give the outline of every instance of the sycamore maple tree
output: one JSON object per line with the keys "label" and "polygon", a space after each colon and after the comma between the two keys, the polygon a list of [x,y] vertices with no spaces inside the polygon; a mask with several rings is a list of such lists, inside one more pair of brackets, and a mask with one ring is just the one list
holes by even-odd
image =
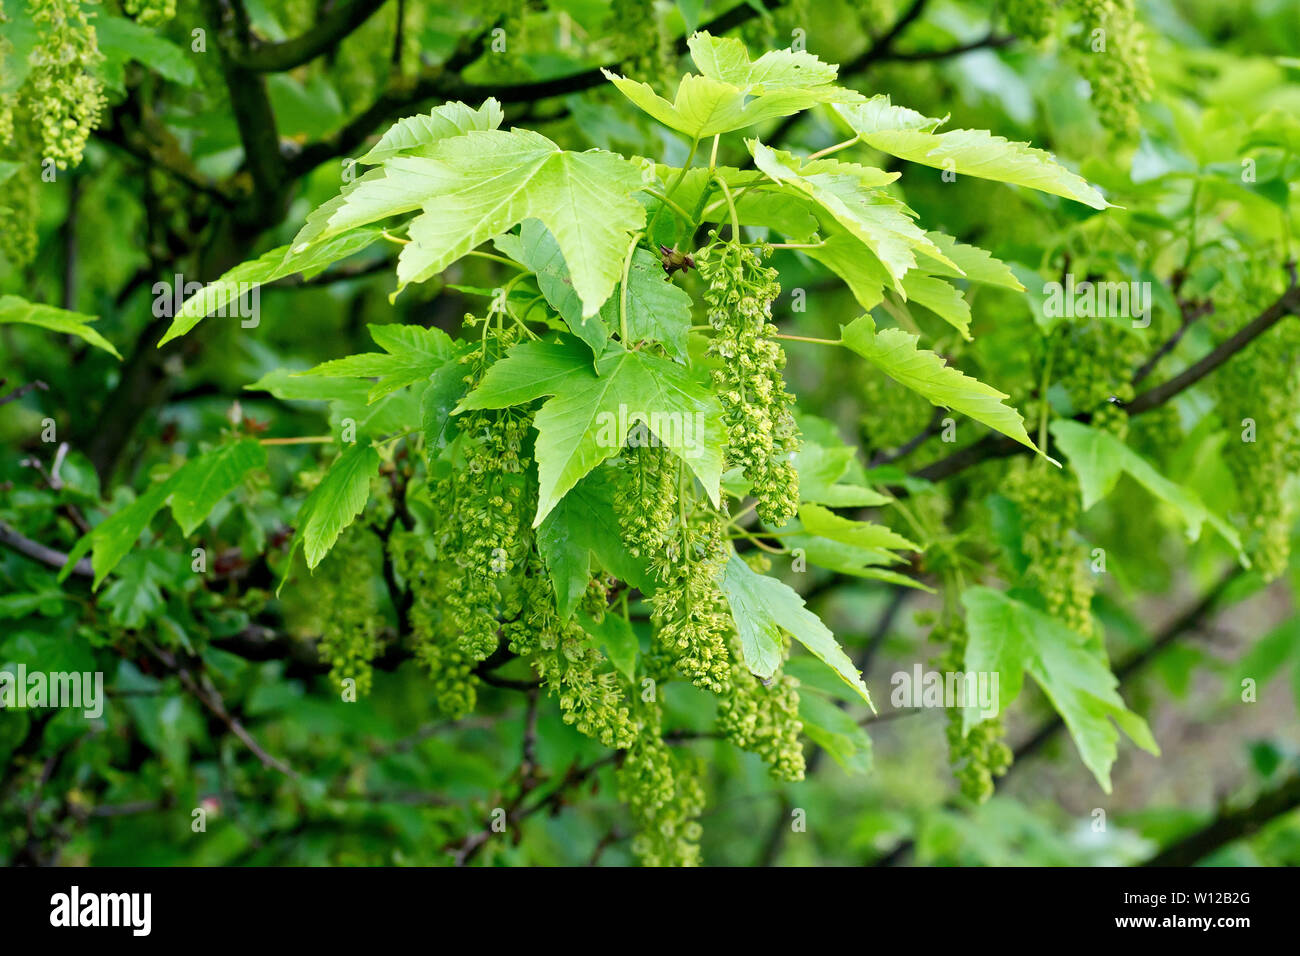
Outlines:
{"label": "sycamore maple tree", "polygon": [[[1099,59],[1072,62],[1090,81],[1104,155],[1080,164],[1013,137],[924,114],[934,105],[851,81],[814,52],[722,35],[763,12],[656,10],[657,43],[585,71],[518,85],[474,75],[476,56],[518,70],[542,23],[568,31],[591,10],[507,10],[428,64],[420,43],[456,31],[398,3],[382,101],[317,141],[278,143],[263,73],[300,69],[332,45],[360,38],[379,3],[343,4],[296,40],[257,40],[242,4],[200,3],[242,158],[219,180],[220,157],[190,169],[146,66],[181,87],[204,83],[174,36],[196,35],[169,4],[92,17],[80,3],[51,0],[10,21],[7,55],[25,65],[5,81],[13,186],[78,165],[108,95],[118,97],[103,139],[148,167],[150,251],[118,301],[153,304],[126,361],[66,275],[62,309],[23,289],[0,297],[0,323],[69,337],[114,386],[72,447],[48,417],[31,457],[15,463],[2,501],[4,659],[42,670],[114,668],[106,736],[62,716],[6,715],[7,785],[33,808],[5,833],[11,859],[52,862],[72,838],[94,862],[98,805],[205,819],[257,792],[275,792],[284,814],[226,830],[196,860],[568,862],[539,822],[593,784],[615,798],[569,824],[597,857],[612,843],[645,865],[708,863],[708,820],[745,786],[780,796],[767,843],[732,825],[722,859],[745,861],[819,825],[804,810],[822,752],[846,774],[829,799],[853,795],[898,754],[873,757],[871,723],[940,706],[955,794],[935,819],[965,812],[1013,830],[994,788],[1063,724],[1093,801],[1107,799],[1123,741],[1158,756],[1157,736],[1120,682],[1230,594],[1245,597],[1287,575],[1296,465],[1300,290],[1291,258],[1291,185],[1300,175],[1300,125],[1281,108],[1248,119],[1217,107],[1138,115],[1154,88],[1132,4],[1013,4],[1006,24],[1043,56],[1103,38]],[[897,700],[870,660],[908,600],[921,607],[902,655],[942,674],[995,675],[991,701]],[[216,340],[241,357],[213,374],[227,396],[211,414],[178,413],[184,446],[157,432],[146,458],[124,454],[147,409]],[[1180,562],[1219,581],[1173,632],[1150,635],[1125,598],[1162,593]],[[1265,683],[1300,646],[1289,616],[1228,677]],[[916,1],[887,22],[849,72],[883,60],[926,4]],[[314,329],[337,282],[370,288],[336,335]],[[856,826],[963,861],[933,830],[886,825],[878,814]],[[1239,832],[1300,803],[1293,775]],[[1016,37],[993,31],[922,61],[1007,47]],[[1048,716],[1015,754],[1008,722],[1019,709]],[[331,63],[276,96],[323,97]],[[336,157],[307,195],[290,206],[290,182]],[[66,753],[78,768],[60,799],[46,785]],[[159,270],[191,252],[206,283]],[[210,205],[200,214],[167,199],[177,184]],[[839,588],[860,601],[854,613],[818,605]],[[3,399],[39,408],[41,389],[23,385]],[[17,236],[5,253],[19,269],[36,258]],[[509,109],[568,94],[559,113]],[[864,641],[861,614],[879,606],[878,632]],[[409,801],[385,793],[419,781],[427,792]],[[1196,834],[1166,852],[1189,863]],[[248,729],[261,716],[272,744]]]}

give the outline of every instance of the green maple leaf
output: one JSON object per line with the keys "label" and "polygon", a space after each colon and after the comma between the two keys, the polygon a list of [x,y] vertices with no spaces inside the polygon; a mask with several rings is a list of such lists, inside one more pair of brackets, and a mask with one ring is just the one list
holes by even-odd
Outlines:
{"label": "green maple leaf", "polygon": [[302,547],[309,569],[314,569],[333,547],[340,535],[364,509],[369,496],[370,481],[377,475],[380,464],[379,454],[372,445],[354,444],[344,451],[332,464],[321,481],[303,502],[295,519],[295,531],[290,543],[284,575],[277,590],[282,589],[291,568],[294,555]]}
{"label": "green maple leaf", "polygon": [[871,705],[870,696],[858,670],[823,622],[808,608],[799,594],[779,580],[754,572],[734,551],[723,570],[719,583],[727,599],[741,639],[746,666],[756,675],[765,679],[772,676],[780,666],[782,656],[780,632],[788,633],[830,668],[866,702]]}
{"label": "green maple leaf", "polygon": [[529,342],[517,346],[488,370],[479,386],[464,399],[456,411],[507,407],[551,395],[534,418],[539,481],[539,504],[534,526],[538,525],[576,483],[600,463],[620,452],[632,424],[643,422],[663,444],[673,450],[695,474],[714,503],[719,503],[723,433],[720,408],[710,392],[694,380],[685,368],[669,360],[612,344],[592,368],[586,349],[571,341],[563,343]]}
{"label": "green maple leaf", "polygon": [[618,282],[632,234],[644,224],[644,208],[631,195],[642,186],[640,167],[616,155],[598,150],[579,153],[563,151],[546,137],[526,130],[474,132],[441,142],[429,160],[398,160],[424,164],[427,182],[421,204],[425,212],[410,223],[409,239],[398,260],[398,277],[402,286],[435,275],[469,251],[528,218],[539,219],[556,239],[586,317],[595,314]]}
{"label": "green maple leaf", "polygon": [[316,274],[332,263],[348,257],[365,249],[380,238],[380,229],[357,229],[352,231],[343,231],[318,244],[295,244],[278,247],[253,260],[238,265],[188,298],[177,313],[167,331],[158,343],[160,347],[192,330],[202,319],[218,309],[232,310],[243,296],[264,284],[299,273],[309,276]]}
{"label": "green maple leaf", "polygon": [[934,352],[917,348],[918,337],[895,327],[878,331],[870,314],[861,316],[841,331],[844,345],[870,361],[896,381],[921,395],[937,406],[955,409],[983,423],[1035,451],[1039,451],[1025,431],[1023,419],[1015,409],[1003,404],[1007,395],[945,364],[942,358]]}
{"label": "green maple leaf", "polygon": [[33,303],[14,295],[2,295],[0,299],[0,324],[25,324],[79,337],[91,345],[108,352],[120,360],[121,356],[114,346],[89,324],[97,320],[95,316],[70,311],[39,303]]}
{"label": "green maple leaf", "polygon": [[432,109],[429,114],[403,118],[386,131],[376,145],[357,161],[368,165],[379,164],[398,155],[428,156],[436,144],[446,139],[475,130],[499,129],[504,117],[500,104],[495,98],[488,98],[478,110],[474,109],[461,102],[450,102]]}
{"label": "green maple leaf", "polygon": [[219,501],[241,484],[249,472],[266,466],[265,449],[256,439],[246,439],[220,446],[189,461],[166,479],[154,483],[135,500],[106,519],[77,541],[59,575],[62,581],[81,558],[90,552],[94,575],[93,586],[96,590],[106,577],[131,551],[158,512],[170,502],[173,516],[185,534],[191,534],[207,516]]}
{"label": "green maple leaf", "polygon": [[1012,142],[986,131],[961,129],[940,133],[934,131],[945,120],[926,117],[912,110],[892,105],[888,96],[881,95],[861,104],[835,105],[834,109],[863,142],[878,150],[912,162],[965,175],[1019,185],[1071,199],[1098,209],[1105,209],[1109,205],[1101,194],[1083,179],[1060,165],[1050,153],[1019,142]]}
{"label": "green maple leaf", "polygon": [[746,140],[757,167],[775,182],[785,185],[813,201],[851,235],[865,245],[885,268],[895,289],[906,298],[902,279],[908,271],[917,267],[916,252],[958,269],[913,221],[911,210],[879,188],[894,181],[899,174],[832,159],[803,162],[788,152],[771,149],[755,139]]}
{"label": "green maple leaf", "polygon": [[808,52],[786,50],[770,51],[752,62],[743,41],[699,32],[690,38],[687,44],[700,73],[684,76],[671,102],[658,95],[648,84],[637,82],[604,70],[604,74],[635,105],[662,123],[695,139],[736,130],[770,119],[791,115],[823,102],[850,104],[864,101],[860,94],[834,85],[838,67],[824,63]]}
{"label": "green maple leaf", "polygon": [[372,403],[406,386],[429,379],[432,374],[457,357],[457,349],[452,339],[440,329],[398,324],[384,325],[370,324],[368,328],[372,338],[385,351],[381,353],[364,353],[326,362],[299,374],[305,376],[319,376],[339,378],[373,378],[378,380],[367,393],[367,403]]}
{"label": "green maple leaf", "polygon": [[597,569],[613,575],[644,592],[651,590],[651,582],[643,560],[632,557],[624,544],[613,503],[614,487],[607,469],[599,469],[581,479],[558,503],[542,522],[537,531],[537,547],[551,577],[557,597],[557,611],[567,619],[577,606]]}
{"label": "green maple leaf", "polygon": [[1199,538],[1203,525],[1208,523],[1234,548],[1243,566],[1249,567],[1250,563],[1235,529],[1208,508],[1194,492],[1165,478],[1151,464],[1109,432],[1066,419],[1058,419],[1050,425],[1051,434],[1067,457],[1079,480],[1084,511],[1088,509],[1112,491],[1121,474],[1127,474],[1162,501],[1171,506],[1186,526],[1189,539],[1194,541]]}
{"label": "green maple leaf", "polygon": [[539,289],[546,300],[574,334],[588,344],[595,356],[602,353],[609,338],[604,306],[598,315],[584,316],[582,301],[574,286],[562,253],[554,237],[538,219],[527,219],[522,224],[518,236],[511,234],[497,238],[495,244],[501,252],[523,265],[535,274]]}
{"label": "green maple leaf", "polygon": [[[1141,748],[1158,755],[1160,751],[1144,719],[1129,710],[1117,692],[1118,680],[1095,653],[1086,648],[1084,639],[1052,617],[995,590],[978,585],[964,590],[961,597],[967,612],[966,624],[969,636],[964,667],[968,673],[998,674],[999,713],[1012,703],[1020,693],[1026,671],[1035,679],[1067,726],[1083,760],[1105,792],[1110,793],[1110,768],[1116,759],[1118,734],[1111,719]],[[963,708],[963,732],[983,719],[978,706]]]}
{"label": "green maple leaf", "polygon": [[252,471],[264,469],[267,464],[265,447],[253,438],[224,444],[204,454],[178,471],[172,482],[171,512],[184,534],[189,535],[205,520],[219,501],[239,486]]}
{"label": "green maple leaf", "polygon": [[633,255],[625,292],[621,285],[601,309],[601,316],[610,328],[620,328],[622,298],[625,293],[628,341],[631,345],[646,340],[661,344],[670,355],[683,362],[687,361],[687,339],[692,319],[692,301],[688,293],[672,283],[666,276],[660,258],[639,247]]}

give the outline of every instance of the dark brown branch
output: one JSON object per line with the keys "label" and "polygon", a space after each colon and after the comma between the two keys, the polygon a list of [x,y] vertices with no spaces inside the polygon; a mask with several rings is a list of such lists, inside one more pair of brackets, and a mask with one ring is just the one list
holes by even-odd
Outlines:
{"label": "dark brown branch", "polygon": [[893,463],[906,457],[914,451],[930,438],[940,433],[942,429],[942,421],[946,414],[944,409],[935,406],[929,423],[921,431],[895,450],[891,451],[883,451],[872,457],[868,465],[873,468]]}
{"label": "dark brown branch", "polygon": [[1142,866],[1161,867],[1181,867],[1194,865],[1219,848],[1251,834],[1278,817],[1300,807],[1300,773],[1296,773],[1275,788],[1263,794],[1248,806],[1223,812],[1206,826],[1177,841],[1146,861]]}
{"label": "dark brown branch", "polygon": [[130,99],[125,103],[119,106],[112,112],[113,121],[95,130],[95,136],[136,160],[148,169],[156,169],[187,188],[206,195],[226,207],[234,206],[232,198],[211,182],[206,180],[196,171],[177,166],[158,151],[138,141],[136,137],[128,133],[124,125],[124,114],[131,104]]}
{"label": "dark brown branch", "polygon": [[180,679],[181,683],[200,703],[217,717],[231,732],[267,769],[274,769],[291,778],[297,778],[297,773],[288,764],[265,751],[246,729],[240,720],[229,711],[217,689],[205,675],[192,673],[189,667],[181,662],[168,650],[145,644],[147,648],[157,660]]}
{"label": "dark brown branch", "polygon": [[[16,387],[8,393],[0,396],[0,406],[20,400],[25,395],[34,390],[48,391],[49,387],[45,382],[38,380],[34,380],[23,385]],[[5,385],[5,380],[0,378],[0,386]]]}
{"label": "dark brown branch", "polygon": [[1210,301],[1196,302],[1180,300],[1180,309],[1182,316],[1182,322],[1179,328],[1133,375],[1132,382],[1135,386],[1142,381],[1156,368],[1160,361],[1176,347],[1190,327],[1200,318],[1213,312],[1213,305]]}
{"label": "dark brown branch", "polygon": [[938,50],[907,52],[890,51],[877,59],[904,62],[919,62],[950,58],[981,49],[1001,48],[1015,42],[1017,38],[1013,35],[997,35],[990,33],[981,39]]}
{"label": "dark brown branch", "polygon": [[1208,354],[1178,375],[1142,393],[1126,406],[1130,417],[1159,406],[1198,382],[1230,359],[1286,316],[1300,313],[1300,290],[1295,281],[1294,262],[1287,266],[1292,273],[1290,285],[1277,300],[1254,319],[1220,344]]}
{"label": "dark brown branch", "polygon": [[891,57],[894,43],[910,25],[922,15],[928,0],[912,0],[911,4],[886,32],[876,40],[861,54],[842,68],[841,75],[848,75],[864,71],[867,67],[876,62]]}
{"label": "dark brown branch", "polygon": [[329,51],[358,28],[385,4],[386,0],[342,0],[330,8],[313,28],[294,38],[276,43],[264,43],[254,37],[246,46],[233,48],[229,54],[232,62],[245,71],[262,73],[287,71],[296,68]]}
{"label": "dark brown branch", "polygon": [[[580,92],[606,84],[602,69],[620,70],[621,62],[611,62],[566,76],[506,86],[468,84],[459,78],[460,73],[481,55],[486,34],[463,46],[452,59],[436,68],[411,87],[386,90],[370,106],[331,137],[308,145],[289,164],[289,174],[294,177],[303,175],[326,161],[350,153],[366,141],[380,125],[426,101],[439,100],[463,100],[473,103],[490,96],[505,104],[522,104]],[[721,34],[759,15],[755,6],[742,2],[699,28],[714,34]],[[787,0],[762,0],[762,6],[769,10],[782,6]],[[680,37],[677,44],[678,52],[685,52],[687,37]]]}
{"label": "dark brown branch", "polygon": [[[1197,362],[1173,378],[1138,395],[1125,406],[1130,417],[1142,414],[1164,404],[1200,381],[1288,315],[1300,314],[1300,287],[1296,283],[1293,262],[1287,265],[1291,278],[1290,284],[1278,299],[1251,321]],[[984,461],[1011,456],[1029,451],[1026,447],[1001,434],[989,433],[970,445],[912,473],[913,477],[938,482]],[[1075,420],[1086,421],[1091,417],[1089,412],[1075,416]]]}
{"label": "dark brown branch", "polygon": [[223,76],[245,157],[245,164],[252,182],[252,195],[247,203],[241,205],[237,217],[245,227],[258,231],[281,220],[287,210],[291,192],[286,187],[289,178],[281,150],[276,120],[263,76],[240,65],[235,58],[248,29],[247,16],[240,2],[226,3],[221,0],[203,0],[205,15],[215,31]]}
{"label": "dark brown branch", "polygon": [[[32,559],[54,568],[61,568],[67,563],[68,555],[34,541],[21,534],[4,522],[0,522],[0,543]],[[84,577],[93,577],[93,571],[89,559],[83,558],[73,566],[72,573]]]}

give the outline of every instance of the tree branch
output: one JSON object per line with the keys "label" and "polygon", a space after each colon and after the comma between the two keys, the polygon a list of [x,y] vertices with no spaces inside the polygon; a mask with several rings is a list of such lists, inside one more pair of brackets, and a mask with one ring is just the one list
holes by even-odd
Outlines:
{"label": "tree branch", "polygon": [[1177,867],[1194,865],[1219,848],[1251,834],[1275,818],[1300,807],[1300,773],[1296,773],[1276,788],[1262,795],[1247,807],[1223,812],[1206,826],[1166,847],[1141,865],[1155,867]]}
{"label": "tree branch", "polygon": [[[27,538],[5,523],[0,520],[0,543],[32,559],[54,568],[60,569],[67,563],[68,555]],[[89,559],[83,558],[73,566],[72,573],[84,577],[93,577],[93,570]]]}
{"label": "tree branch", "polygon": [[[289,174],[294,177],[303,175],[326,161],[350,153],[366,141],[381,124],[425,101],[434,100],[462,100],[473,102],[492,96],[504,104],[528,103],[584,91],[606,83],[602,69],[618,71],[622,64],[616,61],[565,76],[505,86],[468,84],[457,75],[481,55],[485,36],[480,35],[461,47],[451,60],[437,67],[411,87],[391,89],[381,94],[370,106],[333,136],[306,146],[289,164]],[[754,5],[742,3],[699,27],[705,31],[720,35],[760,14]],[[788,0],[759,0],[767,11],[781,7]],[[686,36],[677,41],[677,52],[686,52]]]}
{"label": "tree branch", "polygon": [[235,47],[229,52],[230,60],[242,70],[261,73],[288,71],[309,62],[334,47],[359,27],[384,5],[387,0],[342,0],[329,8],[313,28],[294,38],[279,43],[266,43],[253,36],[248,44]]}
{"label": "tree branch", "polygon": [[[1288,315],[1300,314],[1300,286],[1296,284],[1295,263],[1287,263],[1291,278],[1288,288],[1268,307],[1255,318],[1197,362],[1175,377],[1140,394],[1124,406],[1130,417],[1142,414],[1164,404],[1200,381]],[[938,482],[983,461],[1012,456],[1029,451],[1026,447],[999,433],[990,433],[953,454],[914,471],[912,477]],[[1078,421],[1088,421],[1092,413],[1086,412],[1073,417]],[[1174,335],[1181,337],[1182,329]]]}
{"label": "tree branch", "polygon": [[[6,394],[0,396],[0,406],[20,400],[25,395],[34,390],[48,391],[49,387],[46,383],[40,380],[34,380],[15,388]],[[5,379],[0,379],[0,386],[5,385]]]}
{"label": "tree branch", "polygon": [[1222,365],[1285,317],[1300,312],[1300,286],[1296,285],[1295,263],[1288,263],[1291,279],[1289,286],[1277,300],[1253,320],[1221,343],[1208,354],[1178,375],[1138,395],[1126,407],[1130,417],[1157,407],[1198,382]]}
{"label": "tree branch", "polygon": [[236,218],[246,227],[257,231],[280,221],[287,211],[290,196],[287,188],[288,173],[281,151],[275,114],[262,76],[241,66],[235,58],[248,32],[247,15],[240,0],[203,0],[204,11],[215,32],[222,71],[245,156],[245,163],[252,182],[252,197],[237,210]]}

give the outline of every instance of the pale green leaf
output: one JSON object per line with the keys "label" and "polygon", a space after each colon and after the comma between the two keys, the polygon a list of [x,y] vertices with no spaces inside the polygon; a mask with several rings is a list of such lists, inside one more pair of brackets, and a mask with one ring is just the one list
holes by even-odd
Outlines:
{"label": "pale green leaf", "polygon": [[870,772],[873,762],[873,752],[871,740],[863,727],[841,708],[836,706],[824,696],[801,688],[799,696],[799,714],[805,735],[825,751],[848,772],[861,774]]}
{"label": "pale green leaf", "polygon": [[1112,491],[1121,473],[1126,473],[1159,499],[1172,507],[1186,526],[1189,540],[1198,540],[1203,525],[1208,522],[1236,551],[1243,566],[1250,566],[1237,532],[1218,515],[1209,509],[1194,492],[1165,478],[1151,464],[1109,432],[1066,419],[1056,419],[1050,426],[1050,431],[1079,479],[1084,510],[1089,509]]}
{"label": "pale green leaf", "polygon": [[897,179],[898,174],[832,159],[803,162],[789,152],[773,150],[754,138],[746,141],[757,167],[773,180],[806,195],[828,213],[850,234],[867,246],[886,269],[895,289],[905,296],[902,277],[917,265],[917,251],[957,268],[913,221],[911,210],[879,188]]}
{"label": "pale green leaf", "polygon": [[987,251],[958,241],[942,233],[928,231],[927,236],[944,254],[950,262],[956,265],[956,269],[938,260],[931,259],[923,252],[919,267],[924,272],[951,277],[963,277],[972,282],[987,284],[1021,292],[1026,290],[1008,265],[995,258]]}
{"label": "pale green leaf", "polygon": [[613,611],[608,611],[598,623],[584,612],[579,612],[577,619],[582,629],[588,633],[594,642],[619,672],[631,683],[636,680],[636,666],[640,648],[636,635],[629,621]]}
{"label": "pale green leaf", "polygon": [[296,245],[278,247],[253,260],[240,264],[205,286],[186,300],[158,345],[160,347],[192,330],[201,320],[212,313],[240,315],[241,300],[260,286],[297,273],[310,273],[365,249],[379,238],[380,232],[375,229],[359,229],[332,237],[328,242],[300,247]]}
{"label": "pale green leaf", "polygon": [[113,345],[89,325],[96,321],[96,317],[66,310],[39,303],[33,303],[14,295],[2,295],[0,299],[0,324],[25,324],[75,336],[98,348],[108,352],[120,360],[121,356]]}
{"label": "pale green leaf", "polygon": [[971,340],[969,327],[971,320],[970,307],[962,293],[949,283],[939,278],[923,275],[918,272],[910,272],[903,278],[903,288],[907,298],[929,309],[958,330],[964,339]]}
{"label": "pale green leaf", "polygon": [[504,117],[500,104],[493,98],[487,98],[479,109],[474,109],[461,102],[450,102],[432,109],[428,115],[421,114],[401,119],[385,132],[377,144],[357,161],[369,165],[380,164],[398,155],[429,156],[433,146],[445,139],[476,130],[489,130],[499,128]]}
{"label": "pale green leaf", "polygon": [[841,278],[846,284],[861,308],[869,312],[883,302],[885,286],[895,286],[895,279],[864,242],[832,220],[829,227],[823,225],[824,238],[822,242],[804,250],[807,255],[821,263]]}
{"label": "pale green leaf", "polygon": [[867,522],[856,521],[840,516],[817,504],[805,503],[799,507],[799,516],[803,529],[807,533],[862,549],[923,551],[922,547],[885,526]]}
{"label": "pale green leaf", "polygon": [[581,298],[574,287],[558,244],[547,228],[537,219],[528,219],[523,222],[518,236],[510,235],[499,237],[495,243],[498,249],[533,272],[542,295],[575,335],[587,344],[595,356],[602,354],[609,337],[604,306],[598,315],[584,316]]}
{"label": "pale green leaf", "polygon": [[290,543],[285,575],[280,584],[281,589],[287,578],[294,554],[302,547],[309,569],[314,569],[329,552],[344,529],[349,526],[362,511],[369,497],[371,480],[377,476],[380,463],[379,453],[370,445],[354,444],[342,453],[332,464],[320,482],[303,503],[296,517],[294,535]]}
{"label": "pale green leaf", "polygon": [[770,613],[766,611],[759,589],[758,577],[734,551],[721,573],[719,585],[727,599],[741,645],[745,666],[755,675],[765,680],[772,677],[781,666],[784,656],[784,648],[780,628]]}
{"label": "pale green leaf", "polygon": [[944,120],[928,118],[912,111],[891,105],[888,96],[880,95],[864,104],[854,105],[836,104],[835,110],[864,142],[876,149],[909,161],[966,175],[1024,186],[1080,202],[1097,209],[1104,209],[1109,205],[1101,194],[1084,180],[1060,165],[1050,153],[979,130],[960,129],[942,133],[932,131]]}
{"label": "pale green leaf", "polygon": [[771,663],[772,647],[778,630],[785,631],[834,671],[871,706],[870,696],[858,670],[822,621],[806,607],[803,597],[781,581],[755,572],[734,552],[725,568],[721,582],[743,641],[752,642],[752,650],[746,650],[746,664],[760,677],[772,676],[780,658],[767,674],[762,673]]}
{"label": "pale green leaf", "polygon": [[368,328],[372,338],[385,351],[381,353],[364,353],[326,362],[300,374],[307,376],[321,376],[339,378],[378,378],[367,395],[367,402],[372,403],[397,390],[420,381],[427,381],[433,373],[456,356],[455,344],[441,329],[401,324],[380,325],[370,324]]}
{"label": "pale green leaf", "polygon": [[473,132],[446,140],[435,146],[432,160],[396,159],[388,163],[422,164],[425,175],[421,204],[425,212],[412,221],[397,267],[401,285],[426,280],[478,246],[528,218],[539,219],[555,238],[586,316],[594,315],[610,294],[620,277],[632,234],[644,225],[645,209],[632,195],[642,184],[640,167],[614,154],[597,150],[580,153],[565,152],[541,134],[519,130]]}
{"label": "pale green leaf", "polygon": [[583,353],[573,344],[526,343],[516,347],[489,369],[480,385],[461,404],[457,410],[506,407],[553,394],[534,417],[539,483],[537,526],[573,486],[592,469],[621,450],[631,426],[642,421],[663,445],[673,450],[696,475],[715,504],[719,502],[723,432],[720,408],[710,392],[696,382],[680,364],[640,351],[627,351],[615,343],[598,359],[594,370],[584,357],[579,366],[574,360]]}
{"label": "pale green leaf", "polygon": [[177,472],[172,481],[171,511],[184,534],[189,535],[204,521],[218,502],[242,483],[250,471],[266,468],[266,449],[254,438],[224,444],[188,462]]}
{"label": "pale green leaf", "polygon": [[752,63],[744,44],[740,40],[697,33],[687,42],[700,73],[684,76],[671,103],[647,85],[604,71],[606,77],[639,108],[666,125],[696,140],[735,130],[771,119],[791,115],[823,102],[861,103],[862,95],[835,85],[837,67],[820,61],[812,54],[790,50],[770,51]]}
{"label": "pale green leaf", "polygon": [[644,593],[652,589],[644,559],[633,558],[624,544],[613,502],[614,488],[607,469],[598,469],[578,482],[543,520],[537,531],[537,547],[553,583],[559,614],[567,619],[578,605],[593,576],[599,571],[611,574]]}
{"label": "pale green leaf", "polygon": [[[626,292],[626,307],[628,343],[634,344],[644,340],[662,344],[669,355],[683,362],[687,360],[687,338],[692,320],[692,301],[689,294],[671,282],[658,258],[639,247],[634,254],[629,271]],[[608,328],[619,330],[623,291],[621,284],[603,307],[600,314]]]}
{"label": "pale green leaf", "polygon": [[842,330],[842,344],[870,361],[896,381],[921,395],[935,405],[954,409],[1004,434],[1034,451],[1039,451],[1025,431],[1023,419],[1017,411],[1001,402],[1008,396],[946,364],[935,352],[917,348],[918,337],[899,329],[877,330],[871,315],[863,315]]}
{"label": "pale green leaf", "polygon": [[[1097,655],[1088,649],[1083,638],[1052,617],[993,589],[977,585],[962,592],[969,637],[964,667],[968,673],[999,675],[999,713],[1018,697],[1026,671],[1032,676],[1065,722],[1085,764],[1108,794],[1111,790],[1110,769],[1117,755],[1118,732],[1111,719],[1141,748],[1156,755],[1160,751],[1143,718],[1129,711],[1117,692],[1118,681]],[[967,730],[982,719],[978,705],[963,709],[963,727]]]}

